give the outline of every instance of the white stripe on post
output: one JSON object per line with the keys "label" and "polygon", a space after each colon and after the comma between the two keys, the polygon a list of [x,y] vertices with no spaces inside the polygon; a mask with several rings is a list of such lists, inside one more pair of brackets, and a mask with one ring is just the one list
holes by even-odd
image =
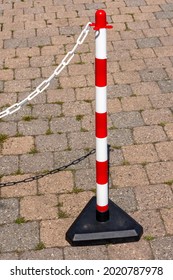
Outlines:
{"label": "white stripe on post", "polygon": [[99,29],[96,33],[96,58],[101,59],[105,59],[107,58],[107,54],[106,39],[106,28],[103,28]]}
{"label": "white stripe on post", "polygon": [[108,205],[108,183],[104,185],[97,184],[97,194],[96,192],[97,198],[97,205],[102,206]]}
{"label": "white stripe on post", "polygon": [[107,137],[103,138],[97,138],[96,136],[96,160],[100,162],[104,162],[107,161],[108,157],[107,148]]}
{"label": "white stripe on post", "polygon": [[97,87],[96,85],[96,112],[99,113],[103,113],[107,112],[107,89],[106,85],[105,87]]}

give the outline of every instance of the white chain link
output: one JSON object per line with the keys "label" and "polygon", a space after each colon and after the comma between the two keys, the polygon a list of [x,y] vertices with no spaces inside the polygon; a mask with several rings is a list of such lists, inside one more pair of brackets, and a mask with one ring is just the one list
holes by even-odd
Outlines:
{"label": "white chain link", "polygon": [[87,36],[89,31],[90,25],[92,23],[88,22],[85,27],[82,31],[77,40],[77,42],[71,51],[69,51],[58,66],[51,75],[50,77],[45,80],[26,98],[20,102],[13,105],[9,107],[5,110],[1,112],[0,113],[0,118],[2,118],[12,114],[19,110],[21,107],[29,101],[30,101],[38,95],[48,88],[51,82],[54,77],[58,76],[61,72],[70,62],[74,56],[76,50],[78,46],[82,44]]}

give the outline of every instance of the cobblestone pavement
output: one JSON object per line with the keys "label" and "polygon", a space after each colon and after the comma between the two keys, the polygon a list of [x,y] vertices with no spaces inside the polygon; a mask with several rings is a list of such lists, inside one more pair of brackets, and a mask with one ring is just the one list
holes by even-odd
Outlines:
{"label": "cobblestone pavement", "polygon": [[[173,0],[100,0],[0,0],[0,103],[1,111],[6,107],[26,97],[40,82],[51,74],[68,51],[72,49],[84,25],[89,21],[94,21],[95,9],[103,9],[107,12],[108,20],[115,28],[107,32],[108,46],[108,101],[109,123],[109,142],[111,146],[110,169],[110,198],[140,223],[144,229],[144,233],[140,241],[134,243],[92,247],[71,247],[65,240],[65,233],[74,220],[95,192],[95,155],[91,155],[76,165],[56,174],[50,175],[36,181],[9,187],[2,187],[0,191],[0,259],[154,259],[173,259]],[[69,66],[51,84],[48,90],[33,100],[16,113],[0,121],[0,183],[26,178],[66,164],[82,156],[95,147],[94,124],[95,91],[94,82],[94,32],[91,31]]]}

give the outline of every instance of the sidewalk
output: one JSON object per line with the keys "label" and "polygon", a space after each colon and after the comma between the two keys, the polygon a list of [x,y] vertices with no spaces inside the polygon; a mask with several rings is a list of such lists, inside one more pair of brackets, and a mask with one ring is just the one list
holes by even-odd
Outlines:
{"label": "sidewalk", "polygon": [[[110,161],[110,198],[144,227],[144,234],[139,242],[134,243],[87,247],[71,247],[65,240],[65,234],[67,230],[89,200],[95,193],[95,158],[94,154],[63,171],[32,182],[0,188],[0,259],[148,259],[173,259],[173,0],[109,0],[102,2],[91,0],[42,0],[12,1],[0,0],[0,111],[24,98],[52,73],[68,51],[72,49],[84,25],[89,21],[93,22],[96,9],[104,9],[108,16],[108,22],[115,27],[107,32],[108,66],[108,94],[109,134],[108,141],[111,146]],[[0,120],[0,183],[21,180],[65,165],[85,155],[95,147],[94,122],[95,100],[94,73],[94,32],[91,28],[90,33],[67,68],[53,81],[47,91],[38,96],[16,113]]]}

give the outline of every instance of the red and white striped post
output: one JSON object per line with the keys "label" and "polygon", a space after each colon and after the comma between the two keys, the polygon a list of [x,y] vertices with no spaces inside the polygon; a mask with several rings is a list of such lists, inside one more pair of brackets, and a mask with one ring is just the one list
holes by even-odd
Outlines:
{"label": "red and white striped post", "polygon": [[96,30],[95,39],[95,75],[96,97],[96,104],[95,121],[96,143],[96,217],[98,221],[105,221],[109,219],[108,194],[108,155],[107,132],[107,49],[106,28],[112,28],[112,26],[107,24],[105,11],[101,10],[98,10],[95,15],[95,22],[90,25],[94,26],[94,30]]}
{"label": "red and white striped post", "polygon": [[132,218],[112,201],[108,198],[108,182],[109,178],[108,169],[108,155],[107,132],[107,62],[106,39],[106,28],[112,28],[112,26],[108,25],[106,19],[106,13],[102,10],[97,10],[95,16],[95,23],[91,24],[96,32],[95,36],[96,44],[95,71],[96,101],[95,123],[96,125],[96,197],[91,198],[90,200],[76,219],[66,233],[66,240],[73,246],[94,245],[98,245],[110,243],[117,243],[137,241],[139,240],[143,232],[143,228]]}

